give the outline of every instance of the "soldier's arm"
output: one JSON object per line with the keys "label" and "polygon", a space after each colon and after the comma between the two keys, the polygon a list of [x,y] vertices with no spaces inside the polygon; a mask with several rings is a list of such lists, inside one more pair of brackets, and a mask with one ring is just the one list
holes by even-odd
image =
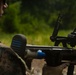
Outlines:
{"label": "soldier's arm", "polygon": [[6,46],[1,43],[0,44],[0,75],[26,75],[25,72],[25,67],[23,61],[22,63],[22,59],[21,61],[18,56],[14,55],[16,54],[11,50],[12,49]]}

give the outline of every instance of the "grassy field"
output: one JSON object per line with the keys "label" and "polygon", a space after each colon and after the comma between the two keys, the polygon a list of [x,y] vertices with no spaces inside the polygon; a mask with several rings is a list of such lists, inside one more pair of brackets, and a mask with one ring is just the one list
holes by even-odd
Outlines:
{"label": "grassy field", "polygon": [[[23,34],[25,35],[27,39],[27,43],[30,44],[36,45],[34,44],[39,45],[48,45],[52,46],[53,44],[53,42],[51,42],[50,37],[52,35],[52,31],[48,33],[41,33],[28,35]],[[15,34],[19,34],[17,33],[13,34],[1,33],[0,34],[0,41],[5,44],[5,45],[10,46],[11,44],[12,39]],[[62,36],[66,36],[72,31],[66,31],[62,30],[64,31],[59,31],[59,34],[57,35]]]}

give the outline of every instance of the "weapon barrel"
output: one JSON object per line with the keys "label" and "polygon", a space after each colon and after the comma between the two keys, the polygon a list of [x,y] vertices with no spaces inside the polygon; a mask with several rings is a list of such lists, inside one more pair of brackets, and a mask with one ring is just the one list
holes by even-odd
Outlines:
{"label": "weapon barrel", "polygon": [[[29,49],[30,52],[29,51],[27,55],[31,56],[31,57],[33,56],[38,58],[39,57],[40,58],[40,56],[37,55],[39,50],[41,50],[42,52],[45,53],[45,56],[43,57],[41,56],[41,58],[48,58],[51,59],[51,58],[57,58],[63,60],[73,61],[73,60],[76,60],[76,50],[71,48],[63,48],[63,47],[57,47],[57,46],[39,46],[39,45],[27,45],[26,48]],[[57,56],[59,56],[57,57]],[[58,57],[59,57],[59,58]]]}

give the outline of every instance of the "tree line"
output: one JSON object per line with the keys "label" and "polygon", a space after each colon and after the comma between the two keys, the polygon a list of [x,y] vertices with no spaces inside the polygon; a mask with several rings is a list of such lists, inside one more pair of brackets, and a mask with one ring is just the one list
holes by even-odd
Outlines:
{"label": "tree line", "polygon": [[[61,19],[60,23],[61,21],[61,27],[65,29],[69,29],[74,28],[76,27],[76,2],[75,0],[15,0],[8,2],[9,4],[9,6],[7,10],[6,11],[7,15],[5,14],[3,18],[0,20],[1,28],[0,30],[2,31],[14,33],[12,32],[25,32],[26,29],[27,33],[34,33],[36,31],[44,31],[44,29],[52,28],[56,23],[56,21],[58,17],[59,13],[60,14],[62,15]],[[7,27],[4,26],[7,25]],[[11,30],[8,29],[11,28]]]}

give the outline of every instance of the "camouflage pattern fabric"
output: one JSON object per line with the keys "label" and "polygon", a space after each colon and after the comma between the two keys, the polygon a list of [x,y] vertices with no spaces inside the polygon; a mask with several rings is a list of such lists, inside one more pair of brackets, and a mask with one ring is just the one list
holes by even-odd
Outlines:
{"label": "camouflage pattern fabric", "polygon": [[12,50],[11,48],[7,47],[0,43],[0,75],[26,75],[25,72],[25,67],[23,63],[16,55]]}

